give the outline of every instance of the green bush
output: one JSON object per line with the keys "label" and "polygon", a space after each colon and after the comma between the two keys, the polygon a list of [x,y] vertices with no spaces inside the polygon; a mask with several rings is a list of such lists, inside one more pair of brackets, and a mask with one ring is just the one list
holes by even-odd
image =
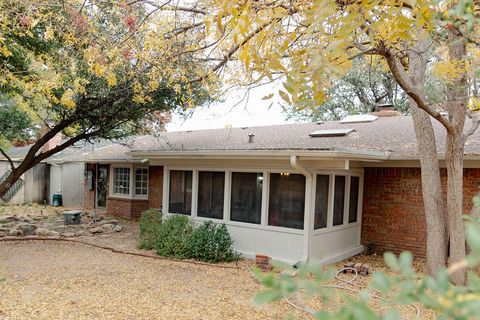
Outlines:
{"label": "green bush", "polygon": [[223,224],[216,224],[210,221],[206,221],[192,232],[189,237],[187,242],[188,248],[188,257],[198,260],[208,262],[232,261],[238,257],[232,249],[233,241],[225,225]]}
{"label": "green bush", "polygon": [[188,258],[187,242],[189,237],[193,230],[192,224],[188,216],[182,215],[172,215],[162,223],[158,231],[156,239],[155,248],[158,254],[161,256],[177,258],[181,259]]}
{"label": "green bush", "polygon": [[161,210],[152,209],[148,209],[142,213],[139,224],[140,234],[140,239],[139,248],[142,249],[149,250],[154,249],[155,244],[159,230],[162,224],[162,218],[163,216]]}

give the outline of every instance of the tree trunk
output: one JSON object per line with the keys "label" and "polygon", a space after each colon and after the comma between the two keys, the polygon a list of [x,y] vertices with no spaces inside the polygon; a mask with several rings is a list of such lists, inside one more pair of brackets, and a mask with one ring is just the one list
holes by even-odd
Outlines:
{"label": "tree trunk", "polygon": [[20,173],[20,171],[16,169],[15,169],[7,176],[5,180],[3,180],[0,184],[0,199],[2,199],[9,189],[14,185],[17,180],[21,178],[21,177],[24,172]]}
{"label": "tree trunk", "polygon": [[[441,185],[440,172],[436,144],[436,140],[432,123],[429,115],[424,111],[420,109],[414,101],[410,98],[411,112],[419,151],[421,170],[422,192],[427,235],[427,250],[426,254],[427,262],[427,272],[432,275],[437,274],[440,270],[446,266],[447,256],[447,233],[444,200]],[[424,86],[428,55],[428,41],[424,39],[420,40],[415,48],[409,52],[409,62],[410,78],[413,84],[424,97]]]}
{"label": "tree trunk", "polygon": [[447,256],[447,245],[448,241],[446,224],[444,200],[441,185],[440,172],[434,133],[432,124],[429,116],[422,110],[412,103],[411,111],[415,129],[416,137],[420,155],[421,174],[422,186],[422,194],[424,206],[427,236],[427,248],[426,252],[427,264],[427,272],[432,275],[437,274],[440,270],[446,266]]}
{"label": "tree trunk", "polygon": [[[468,98],[467,78],[464,72],[460,77],[447,85],[447,106],[448,116],[450,121],[454,127],[454,132],[447,132],[446,147],[447,147],[445,156],[447,171],[447,196],[448,228],[450,240],[450,249],[449,264],[455,263],[465,259],[466,253],[465,236],[463,218],[463,172],[464,140],[463,136]],[[466,54],[466,47],[464,39],[459,35],[451,32],[449,42],[449,54],[450,60],[464,62]],[[453,274],[451,279],[454,284],[465,284],[465,269],[461,269]]]}

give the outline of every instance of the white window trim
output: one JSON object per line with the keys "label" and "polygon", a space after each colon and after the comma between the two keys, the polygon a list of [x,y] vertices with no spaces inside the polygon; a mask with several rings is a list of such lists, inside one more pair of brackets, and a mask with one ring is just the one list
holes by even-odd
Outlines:
{"label": "white window trim", "polygon": [[[149,193],[149,177],[150,171],[148,166],[142,166],[134,165],[133,168],[133,174],[134,180],[133,178],[132,193],[134,198],[138,198],[143,199],[143,198],[148,199]],[[140,195],[135,193],[136,191],[136,169],[147,169],[147,173],[146,177],[147,177],[146,181],[147,187],[147,192],[145,195],[141,194]]]}
{"label": "white window trim", "polygon": [[[361,222],[363,203],[363,178],[364,180],[363,172],[359,171],[348,172],[342,171],[337,171],[333,173],[330,171],[325,171],[315,170],[314,178],[315,182],[317,175],[330,175],[329,192],[329,200],[327,214],[327,228],[314,229],[314,235],[332,232],[335,231],[357,227],[361,226]],[[344,215],[343,224],[337,226],[333,226],[333,212],[335,176],[345,176],[346,178],[344,202]],[[359,177],[359,190],[357,208],[357,221],[353,223],[348,222],[350,192],[350,182],[351,176]],[[315,184],[315,194],[316,192],[316,182]],[[315,214],[314,209],[312,214]]]}
{"label": "white window trim", "polygon": [[[110,185],[109,192],[109,197],[127,199],[131,199],[148,200],[149,190],[149,167],[144,165],[124,164],[110,164],[110,176],[109,181]],[[130,189],[128,195],[124,194],[120,194],[114,193],[114,168],[130,168]],[[148,172],[147,173],[147,195],[135,195],[135,168],[146,168]]]}
{"label": "white window trim", "polygon": [[[165,210],[164,214],[167,216],[174,214],[167,211],[169,204],[170,171],[174,170],[187,171],[192,171],[192,205],[190,217],[196,222],[211,221],[228,225],[294,234],[303,234],[308,223],[304,222],[304,229],[298,229],[274,226],[268,225],[269,192],[270,184],[270,173],[280,173],[303,174],[290,168],[279,169],[249,168],[236,167],[230,168],[208,167],[206,166],[198,167],[190,165],[180,166],[176,166],[164,165],[163,194],[163,202],[162,206]],[[363,184],[364,177],[362,169],[338,170],[326,170],[316,169],[312,170],[313,176],[312,182],[313,195],[315,195],[316,189],[316,181],[317,175],[329,175],[329,200],[327,214],[327,227],[320,229],[314,229],[314,223],[310,227],[314,235],[328,233],[344,229],[356,228],[361,226],[363,198]],[[232,172],[238,172],[263,173],[261,223],[257,224],[230,220],[231,182]],[[197,216],[198,190],[198,171],[210,171],[225,172],[224,212],[223,219],[216,219]],[[344,220],[342,225],[333,226],[334,175],[341,175],[346,177],[344,205]],[[356,176],[360,178],[357,212],[357,222],[353,223],[348,223],[349,198],[350,180],[350,176]],[[305,197],[305,211],[309,207],[306,205],[309,200],[307,184],[306,186]],[[315,196],[313,196],[311,201],[313,201],[309,214],[314,215],[315,201]],[[306,185],[309,181],[306,177]]]}

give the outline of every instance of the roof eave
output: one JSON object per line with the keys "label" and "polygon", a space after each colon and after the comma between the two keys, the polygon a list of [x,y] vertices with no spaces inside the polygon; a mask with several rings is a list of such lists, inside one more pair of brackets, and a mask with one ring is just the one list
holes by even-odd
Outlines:
{"label": "roof eave", "polygon": [[170,159],[181,158],[200,159],[204,158],[215,159],[249,159],[253,160],[257,159],[274,158],[289,158],[292,154],[305,159],[316,160],[346,159],[353,160],[376,161],[383,161],[388,159],[388,155],[380,152],[351,152],[343,151],[321,150],[201,150],[181,151],[133,150],[126,154],[135,159]]}

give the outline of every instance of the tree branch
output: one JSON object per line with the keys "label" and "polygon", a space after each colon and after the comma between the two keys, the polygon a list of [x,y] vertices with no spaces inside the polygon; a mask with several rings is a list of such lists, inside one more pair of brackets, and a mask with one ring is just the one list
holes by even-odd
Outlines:
{"label": "tree branch", "polygon": [[11,167],[12,171],[16,169],[15,168],[14,164],[12,160],[2,148],[0,146],[0,152],[8,161]]}
{"label": "tree branch", "polygon": [[449,133],[455,132],[454,127],[450,121],[433,108],[425,101],[417,90],[410,81],[408,76],[403,66],[399,60],[394,56],[390,50],[386,48],[382,48],[382,50],[379,50],[380,54],[385,58],[393,75],[395,79],[405,92],[414,100],[418,107],[425,111],[428,114],[442,124]]}
{"label": "tree branch", "polygon": [[471,110],[467,110],[467,114],[468,116],[472,121],[472,123],[468,131],[464,132],[462,136],[463,142],[464,145],[466,141],[471,135],[472,135],[476,132],[480,125],[480,116],[478,112],[472,112]]}

